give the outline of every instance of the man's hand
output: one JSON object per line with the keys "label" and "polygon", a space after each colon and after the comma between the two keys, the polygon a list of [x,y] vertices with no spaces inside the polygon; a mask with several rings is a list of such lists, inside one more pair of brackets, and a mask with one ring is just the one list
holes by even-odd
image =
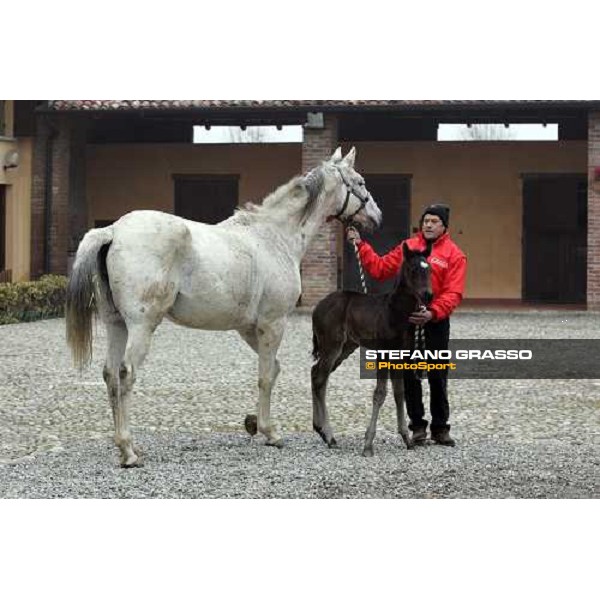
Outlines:
{"label": "man's hand", "polygon": [[423,326],[428,322],[432,320],[433,316],[429,310],[425,310],[423,311],[413,312],[408,319],[409,323],[419,326]]}
{"label": "man's hand", "polygon": [[351,243],[352,244],[356,244],[360,242],[361,238],[359,233],[354,227],[350,226],[351,227],[348,227],[346,231],[346,235],[347,241]]}

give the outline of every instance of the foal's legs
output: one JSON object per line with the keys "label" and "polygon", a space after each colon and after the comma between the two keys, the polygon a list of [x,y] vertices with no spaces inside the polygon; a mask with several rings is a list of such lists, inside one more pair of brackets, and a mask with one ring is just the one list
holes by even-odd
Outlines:
{"label": "foal's legs", "polygon": [[391,378],[393,391],[397,412],[397,416],[398,432],[401,436],[405,444],[408,449],[412,448],[413,444],[410,438],[406,417],[404,394],[404,379],[402,375],[396,375]]}
{"label": "foal's legs", "polygon": [[[105,370],[109,375],[109,381],[107,381],[115,425],[115,442],[121,453],[121,464],[124,468],[139,465],[139,458],[134,448],[129,425],[129,406],[137,372],[143,361],[149,349],[151,337],[153,330],[147,323],[131,325],[126,329],[124,324],[120,325],[116,337],[114,331],[116,329],[113,325],[113,333],[108,336],[114,335],[115,344],[122,344],[126,341],[125,350],[117,367],[116,352],[113,356],[110,367]],[[110,393],[114,388],[117,383],[117,393]],[[118,375],[118,383],[116,381],[115,370]]]}
{"label": "foal's legs", "polygon": [[326,394],[328,379],[335,363],[341,353],[341,349],[338,345],[328,349],[320,348],[321,354],[318,361],[314,364],[311,370],[311,382],[313,402],[313,428],[330,448],[337,446],[330,423],[326,403]]}
{"label": "foal's legs", "polygon": [[386,398],[388,373],[386,370],[377,370],[377,382],[373,396],[373,404],[371,420],[365,435],[365,445],[363,451],[363,456],[368,457],[373,457],[373,441],[375,437],[377,423],[379,412]]}
{"label": "foal's legs", "polygon": [[311,379],[313,402],[313,428],[330,448],[337,445],[330,423],[325,399],[328,380],[332,367],[334,361],[327,358],[321,358],[318,362],[314,364],[311,370]]}
{"label": "foal's legs", "polygon": [[328,445],[330,448],[337,446],[337,442],[334,437],[332,428],[329,420],[329,416],[326,403],[326,392],[329,377],[337,368],[358,346],[353,342],[347,341],[341,349],[337,343],[331,343],[328,348],[324,347],[320,348],[320,357],[311,370],[311,381],[313,396],[313,428]]}

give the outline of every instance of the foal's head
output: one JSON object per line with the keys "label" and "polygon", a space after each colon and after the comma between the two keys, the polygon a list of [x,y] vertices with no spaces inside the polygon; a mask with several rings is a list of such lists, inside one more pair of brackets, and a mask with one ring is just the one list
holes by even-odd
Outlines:
{"label": "foal's head", "polygon": [[417,307],[422,306],[426,306],[432,301],[431,272],[430,267],[426,260],[428,256],[428,253],[413,251],[409,248],[405,242],[402,246],[403,252],[403,260],[402,265],[396,286],[397,291],[401,290],[414,296]]}

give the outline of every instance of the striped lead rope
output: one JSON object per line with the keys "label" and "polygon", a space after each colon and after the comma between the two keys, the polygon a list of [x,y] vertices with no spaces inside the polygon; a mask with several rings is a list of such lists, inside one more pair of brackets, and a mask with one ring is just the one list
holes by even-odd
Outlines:
{"label": "striped lead rope", "polygon": [[359,252],[356,241],[353,241],[353,245],[355,253],[357,260],[360,276],[363,294],[367,294],[368,293],[366,285],[364,273],[361,261]]}
{"label": "striped lead rope", "polygon": [[[415,327],[415,348],[421,352],[425,351],[424,327],[419,325]],[[415,373],[417,379],[423,379],[423,370],[417,369]]]}

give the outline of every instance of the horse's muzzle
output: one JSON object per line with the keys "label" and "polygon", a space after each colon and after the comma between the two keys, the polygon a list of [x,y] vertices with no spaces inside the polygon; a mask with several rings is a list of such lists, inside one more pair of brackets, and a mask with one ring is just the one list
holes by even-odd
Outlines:
{"label": "horse's muzzle", "polygon": [[364,214],[360,214],[355,216],[350,220],[349,225],[358,225],[364,230],[368,232],[372,232],[379,227],[379,223],[378,223],[370,217]]}

